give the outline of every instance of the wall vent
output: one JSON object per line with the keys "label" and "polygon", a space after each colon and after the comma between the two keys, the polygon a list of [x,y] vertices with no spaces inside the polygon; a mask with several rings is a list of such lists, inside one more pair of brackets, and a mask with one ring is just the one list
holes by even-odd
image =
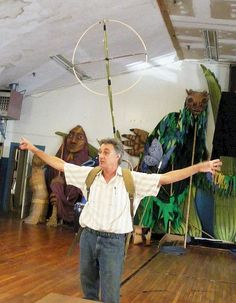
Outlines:
{"label": "wall vent", "polygon": [[22,104],[23,98],[23,94],[15,90],[0,90],[0,116],[6,118],[4,119],[13,120],[19,120],[20,118]]}

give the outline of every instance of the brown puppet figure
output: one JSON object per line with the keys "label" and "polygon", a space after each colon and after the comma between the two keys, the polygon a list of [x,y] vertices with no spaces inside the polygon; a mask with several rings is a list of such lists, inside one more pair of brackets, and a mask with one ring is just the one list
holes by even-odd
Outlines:
{"label": "brown puppet figure", "polygon": [[[52,213],[47,224],[49,226],[57,226],[58,222],[58,219],[70,223],[74,221],[74,204],[82,199],[82,194],[81,190],[75,187],[70,185],[66,185],[64,175],[57,171],[49,167],[47,169],[47,182],[49,185],[50,198],[50,202],[52,205]],[[65,162],[81,165],[89,159],[88,144],[87,140],[86,135],[82,127],[79,125],[70,130],[69,134],[64,137],[64,141],[57,153],[56,156],[62,158]]]}
{"label": "brown puppet figure", "polygon": [[35,155],[34,154],[32,161],[32,174],[30,180],[30,187],[32,191],[32,197],[30,213],[28,217],[24,219],[24,222],[30,224],[45,223],[48,207],[48,193],[45,180],[44,168],[45,164],[42,160]]}

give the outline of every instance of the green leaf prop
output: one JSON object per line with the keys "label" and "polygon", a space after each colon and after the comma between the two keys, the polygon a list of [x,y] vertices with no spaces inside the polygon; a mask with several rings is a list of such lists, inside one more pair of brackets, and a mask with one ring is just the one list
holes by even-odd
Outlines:
{"label": "green leaf prop", "polygon": [[160,200],[158,199],[157,198],[155,202],[158,204],[159,208],[158,219],[163,219],[164,225],[164,230],[167,231],[168,225],[169,220],[173,221],[174,219],[174,215],[175,205],[174,200],[175,202],[175,197],[173,196],[171,196],[169,202],[170,203],[164,203]]}
{"label": "green leaf prop", "polygon": [[208,69],[202,64],[200,65],[202,69],[204,74],[207,81],[210,97],[212,108],[214,120],[216,122],[217,115],[218,111],[219,104],[221,96],[221,88],[218,81],[213,72]]}

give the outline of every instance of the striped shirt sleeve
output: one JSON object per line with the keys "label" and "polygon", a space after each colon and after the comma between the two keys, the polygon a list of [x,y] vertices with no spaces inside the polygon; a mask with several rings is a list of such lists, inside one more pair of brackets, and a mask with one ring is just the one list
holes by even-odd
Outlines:
{"label": "striped shirt sleeve", "polygon": [[132,174],[134,179],[135,187],[135,194],[141,199],[146,196],[156,196],[158,193],[160,188],[159,184],[160,180],[160,174],[150,174],[138,172],[133,171]]}

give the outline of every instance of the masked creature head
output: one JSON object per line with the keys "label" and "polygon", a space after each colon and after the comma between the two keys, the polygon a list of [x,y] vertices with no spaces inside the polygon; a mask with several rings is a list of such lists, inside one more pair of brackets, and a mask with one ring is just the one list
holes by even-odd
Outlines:
{"label": "masked creature head", "polygon": [[75,153],[81,151],[83,148],[84,150],[85,145],[87,145],[87,139],[83,128],[79,125],[72,129],[71,129],[69,133],[66,137],[66,150],[71,153]]}
{"label": "masked creature head", "polygon": [[190,89],[191,90],[186,90],[187,94],[187,96],[185,102],[185,108],[186,108],[195,116],[196,116],[202,113],[207,107],[208,102],[209,98],[209,94],[205,91],[201,92],[194,91]]}

